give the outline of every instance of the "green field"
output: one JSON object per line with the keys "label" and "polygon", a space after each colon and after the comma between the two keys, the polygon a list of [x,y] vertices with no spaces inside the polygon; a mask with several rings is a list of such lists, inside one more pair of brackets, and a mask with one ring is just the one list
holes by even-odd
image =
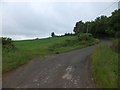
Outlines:
{"label": "green field", "polygon": [[101,45],[103,46],[98,46],[94,51],[92,57],[92,70],[93,76],[97,85],[97,87],[104,88],[117,88],[118,86],[118,54],[112,50],[109,46],[105,45]]}
{"label": "green field", "polygon": [[15,47],[16,45],[16,50],[15,50],[8,52],[7,52],[3,50],[2,55],[3,56],[2,60],[3,68],[2,66],[3,73],[9,71],[18,67],[23,64],[27,63],[29,61],[34,58],[42,58],[46,55],[54,54],[58,54],[60,53],[69,51],[74,49],[86,47],[86,46],[95,44],[97,40],[96,39],[92,39],[88,41],[78,41],[76,37],[77,36],[64,36],[60,37],[54,37],[42,39],[27,40],[15,41],[14,42]]}

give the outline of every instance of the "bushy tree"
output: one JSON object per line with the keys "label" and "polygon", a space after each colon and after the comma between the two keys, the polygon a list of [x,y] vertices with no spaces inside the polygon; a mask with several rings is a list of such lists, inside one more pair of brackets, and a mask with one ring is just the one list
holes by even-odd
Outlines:
{"label": "bushy tree", "polygon": [[[117,32],[118,34],[118,32],[120,28],[120,9],[118,10],[114,10],[116,11],[112,12],[112,16],[109,17],[109,29],[111,32],[111,34],[115,35]],[[109,31],[108,30],[108,32],[109,32]]]}
{"label": "bushy tree", "polygon": [[81,41],[82,40],[87,41],[92,38],[92,34],[88,33],[81,33],[79,34],[78,35],[78,40]]}
{"label": "bushy tree", "polygon": [[102,16],[95,19],[95,25],[94,23],[95,30],[93,35],[96,36],[102,36],[100,37],[105,36],[107,35],[106,30],[108,27],[108,25],[107,16]]}
{"label": "bushy tree", "polygon": [[65,33],[64,36],[72,36],[74,34],[70,33]]}
{"label": "bushy tree", "polygon": [[0,42],[1,40],[3,51],[4,49],[9,50],[16,48],[15,47],[11,38],[3,37],[0,38],[1,39]]}
{"label": "bushy tree", "polygon": [[75,34],[77,34],[81,32],[84,32],[85,30],[85,26],[84,22],[80,21],[76,23],[76,27],[75,25],[73,32],[74,30]]}
{"label": "bushy tree", "polygon": [[53,37],[55,37],[56,36],[54,32],[52,32],[51,35]]}

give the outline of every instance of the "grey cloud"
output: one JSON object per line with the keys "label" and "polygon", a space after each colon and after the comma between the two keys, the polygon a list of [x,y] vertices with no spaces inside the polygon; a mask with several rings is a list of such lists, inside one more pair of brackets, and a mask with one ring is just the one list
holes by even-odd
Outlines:
{"label": "grey cloud", "polygon": [[[57,34],[63,34],[66,32],[72,32],[72,30],[76,22],[80,20],[87,21],[92,20],[99,12],[103,10],[113,2],[100,3],[98,2],[91,3],[93,2],[81,3],[76,2],[78,3],[64,2],[55,2],[39,3],[23,2],[18,3],[12,2],[7,2],[1,5],[4,7],[2,8],[3,16],[3,24],[2,22],[3,36],[13,37],[11,38],[16,39],[25,39],[37,37],[49,37],[51,32],[53,32],[53,31]],[[106,11],[101,14],[103,14],[108,16],[113,10],[117,9],[117,4],[115,4]]]}

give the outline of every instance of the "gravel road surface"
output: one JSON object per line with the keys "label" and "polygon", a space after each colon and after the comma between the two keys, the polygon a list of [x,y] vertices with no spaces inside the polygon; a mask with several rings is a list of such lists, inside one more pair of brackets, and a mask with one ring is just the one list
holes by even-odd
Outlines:
{"label": "gravel road surface", "polygon": [[[90,56],[92,53],[92,52],[97,45],[95,45],[93,46],[87,47],[82,49],[76,50],[69,52],[55,55],[49,56],[47,56],[43,59],[38,59],[38,58],[31,60],[28,64],[24,65],[19,68],[15,70],[10,72],[3,75],[3,88],[95,88],[95,84],[91,74],[90,62],[91,64]],[[103,41],[99,44],[110,43],[106,41],[105,41]]]}

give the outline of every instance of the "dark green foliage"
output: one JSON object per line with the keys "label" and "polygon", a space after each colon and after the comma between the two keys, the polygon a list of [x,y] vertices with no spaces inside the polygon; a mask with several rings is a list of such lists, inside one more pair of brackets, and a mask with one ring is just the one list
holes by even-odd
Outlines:
{"label": "dark green foliage", "polygon": [[116,11],[112,12],[112,16],[109,17],[109,27],[110,27],[112,31],[112,35],[113,33],[114,35],[119,31],[120,27],[120,9],[118,10],[114,10]]}
{"label": "dark green foliage", "polygon": [[0,38],[2,42],[2,49],[5,50],[9,51],[15,49],[15,47],[11,38],[3,37]]}
{"label": "dark green foliage", "polygon": [[73,36],[73,34],[71,33],[65,33],[64,37],[65,36]]}
{"label": "dark green foliage", "polygon": [[54,32],[52,32],[51,35],[53,37],[55,37],[56,36]]}
{"label": "dark green foliage", "polygon": [[73,31],[77,34],[81,32],[84,32],[86,28],[84,22],[80,21],[76,23],[76,26],[75,26]]}
{"label": "dark green foliage", "polygon": [[87,33],[89,32],[90,33],[95,37],[102,37],[111,36],[115,36],[115,34],[119,31],[120,27],[120,8],[119,10],[115,10],[110,17],[104,16],[97,17],[94,21],[88,22],[83,22],[81,21],[77,22],[73,30],[75,33],[76,34],[88,32]]}
{"label": "dark green foliage", "polygon": [[35,40],[39,40],[39,38],[35,38]]}
{"label": "dark green foliage", "polygon": [[106,30],[108,26],[107,25],[108,21],[107,23],[107,17],[106,16],[102,16],[95,19],[95,30],[96,30],[93,35],[96,36],[106,36],[108,34],[104,31]]}

